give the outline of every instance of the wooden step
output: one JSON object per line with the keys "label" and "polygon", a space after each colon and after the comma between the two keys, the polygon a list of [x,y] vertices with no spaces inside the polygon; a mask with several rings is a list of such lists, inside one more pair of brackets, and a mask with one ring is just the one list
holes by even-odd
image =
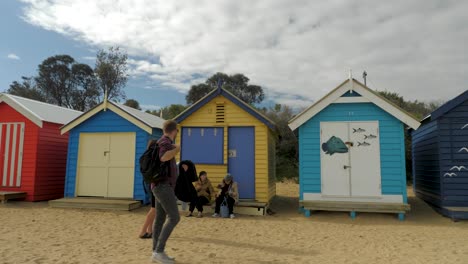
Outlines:
{"label": "wooden step", "polygon": [[110,199],[100,198],[89,198],[78,197],[74,198],[63,198],[49,201],[49,206],[55,208],[67,208],[88,209],[111,210],[130,211],[138,208],[142,206],[141,201],[129,200]]}
{"label": "wooden step", "polygon": [[[268,207],[268,204],[266,203],[257,202],[253,201],[244,201],[240,200],[238,204],[234,206],[234,213],[237,214],[247,215],[258,216],[262,216],[266,215],[266,211]],[[204,212],[207,213],[214,213],[214,209],[215,205],[214,202],[210,205],[208,205],[204,206]],[[187,211],[188,209],[189,204],[187,204],[187,207],[183,210],[182,206],[182,202],[178,201],[179,209],[180,211]]]}
{"label": "wooden step", "polygon": [[2,201],[2,203],[6,203],[8,200],[17,199],[22,199],[26,197],[26,192],[16,192],[0,191],[0,201]]}
{"label": "wooden step", "polygon": [[388,213],[404,213],[410,210],[410,205],[403,203],[388,203],[366,202],[356,202],[334,201],[300,201],[300,206],[305,209],[312,210],[335,211],[346,211],[365,212]]}

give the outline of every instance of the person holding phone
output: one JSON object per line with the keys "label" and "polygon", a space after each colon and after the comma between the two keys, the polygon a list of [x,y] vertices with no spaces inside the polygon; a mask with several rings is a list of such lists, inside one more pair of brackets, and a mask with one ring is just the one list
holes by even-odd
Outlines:
{"label": "person holding phone", "polygon": [[238,186],[236,181],[235,183],[233,177],[231,174],[227,174],[224,178],[222,183],[217,185],[218,190],[219,188],[219,192],[217,195],[215,208],[215,212],[212,217],[219,217],[220,209],[221,205],[223,202],[226,197],[229,210],[229,215],[231,219],[235,218],[234,211],[233,213],[234,205],[234,204],[238,203],[238,196],[239,198],[238,190]]}

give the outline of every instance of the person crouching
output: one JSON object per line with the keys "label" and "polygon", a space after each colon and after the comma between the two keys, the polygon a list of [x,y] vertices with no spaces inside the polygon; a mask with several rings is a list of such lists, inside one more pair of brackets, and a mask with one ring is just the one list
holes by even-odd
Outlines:
{"label": "person crouching", "polygon": [[215,194],[215,192],[212,185],[210,181],[207,177],[207,173],[205,171],[201,171],[203,172],[200,172],[198,181],[194,183],[197,194],[197,198],[193,201],[190,204],[188,217],[194,216],[193,215],[194,209],[197,208],[198,212],[197,217],[200,218],[203,216],[203,206],[211,204],[211,199]]}
{"label": "person crouching", "polygon": [[234,206],[238,201],[239,194],[238,193],[238,187],[237,182],[234,182],[233,177],[232,175],[228,174],[227,174],[223,180],[223,182],[216,187],[221,190],[219,192],[217,195],[216,201],[215,212],[212,217],[219,217],[220,209],[221,205],[226,198],[229,211],[229,216],[232,220],[235,216],[233,212]]}

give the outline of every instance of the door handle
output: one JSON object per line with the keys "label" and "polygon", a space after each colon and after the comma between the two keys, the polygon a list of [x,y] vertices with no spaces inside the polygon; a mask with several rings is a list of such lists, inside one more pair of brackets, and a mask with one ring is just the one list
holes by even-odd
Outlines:
{"label": "door handle", "polygon": [[351,168],[351,166],[344,165],[343,168],[346,169]]}

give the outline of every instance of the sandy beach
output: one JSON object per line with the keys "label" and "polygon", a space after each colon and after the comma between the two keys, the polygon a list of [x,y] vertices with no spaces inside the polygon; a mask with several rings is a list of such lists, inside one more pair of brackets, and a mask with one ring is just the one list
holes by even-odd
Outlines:
{"label": "sandy beach", "polygon": [[[410,193],[410,202],[413,209],[405,221],[399,222],[393,214],[359,214],[353,222],[346,213],[334,212],[320,212],[307,219],[296,212],[297,205],[298,185],[291,183],[278,183],[277,187],[278,195],[272,208],[277,214],[264,217],[240,216],[236,219],[214,219],[207,217],[200,219],[184,217],[168,242],[167,253],[176,257],[177,263],[356,263],[468,263],[468,222],[454,222],[437,214],[429,207]],[[0,206],[0,264],[25,263],[60,263],[64,264],[81,263],[150,263],[151,241],[138,239],[137,235],[144,220],[147,207],[131,212],[122,212],[49,208],[46,203],[11,202]]]}

